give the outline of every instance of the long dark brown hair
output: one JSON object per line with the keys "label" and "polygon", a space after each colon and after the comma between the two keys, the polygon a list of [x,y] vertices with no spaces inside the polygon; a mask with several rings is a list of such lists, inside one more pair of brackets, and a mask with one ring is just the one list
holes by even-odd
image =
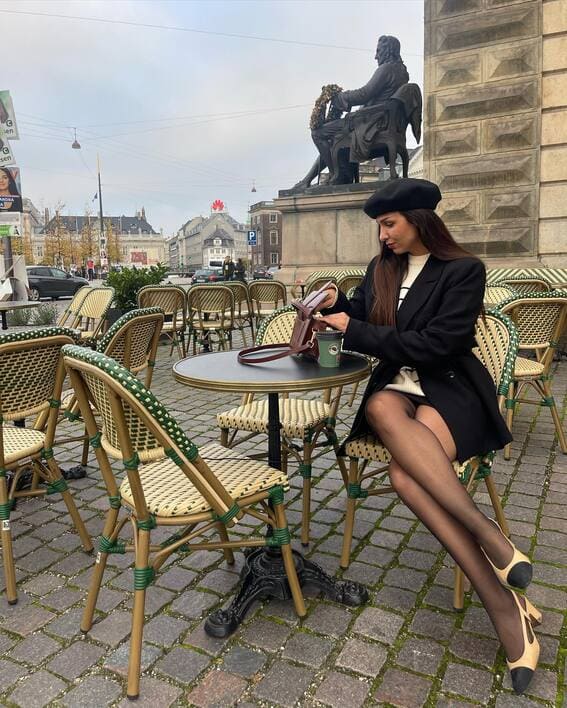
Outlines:
{"label": "long dark brown hair", "polygon": [[[374,302],[370,315],[370,321],[375,324],[395,326],[400,286],[407,272],[408,266],[408,254],[397,255],[387,247],[383,245],[374,270],[373,288]],[[417,230],[419,238],[427,250],[438,259],[447,261],[467,257],[476,257],[460,246],[454,239],[442,220],[434,211],[427,209],[416,209],[400,212]]]}

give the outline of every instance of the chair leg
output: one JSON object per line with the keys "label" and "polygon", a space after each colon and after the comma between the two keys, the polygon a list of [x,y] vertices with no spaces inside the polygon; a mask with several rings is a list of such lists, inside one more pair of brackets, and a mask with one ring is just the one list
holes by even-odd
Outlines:
{"label": "chair leg", "polygon": [[357,499],[349,493],[350,484],[357,484],[359,477],[359,464],[357,458],[351,458],[349,467],[347,491],[347,502],[345,520],[345,524],[343,536],[343,543],[340,564],[341,568],[346,569],[349,567],[353,533],[355,513],[356,509]]}
{"label": "chair leg", "polygon": [[[515,392],[515,382],[511,380],[506,400],[506,423],[509,430],[511,431],[512,427],[515,405],[511,402],[514,400]],[[503,453],[504,459],[509,460],[511,455],[511,443],[509,443],[504,447],[504,451]]]}
{"label": "chair leg", "polygon": [[[78,511],[70,491],[65,482],[65,489],[61,493],[66,506],[81,540],[83,547],[86,552],[91,552],[93,548],[92,540]],[[64,483],[59,467],[54,458],[49,458],[47,462],[50,474],[50,483],[56,483],[60,480]]]}
{"label": "chair leg", "polygon": [[15,572],[15,567],[13,553],[13,541],[11,533],[10,520],[10,511],[11,503],[8,499],[7,488],[5,473],[4,471],[0,477],[0,516],[1,530],[0,534],[4,571],[7,602],[12,605],[17,603],[17,594]]}
{"label": "chair leg", "polygon": [[347,405],[350,407],[352,407],[356,395],[358,390],[359,384],[357,381],[354,385],[352,392]]}
{"label": "chair leg", "polygon": [[184,358],[186,357],[187,353],[187,349],[185,341],[185,333],[183,332],[182,331],[180,336],[181,342],[181,346],[183,357]]}
{"label": "chair leg", "polygon": [[136,699],[139,695],[142,644],[144,624],[144,614],[146,589],[148,582],[137,577],[148,571],[150,540],[150,531],[141,528],[137,533],[138,539],[135,564],[135,583],[134,602],[132,614],[132,624],[127,685],[127,697],[132,700]]}
{"label": "chair leg", "polygon": [[[220,538],[223,543],[229,543],[229,538],[226,529],[225,525],[220,521],[216,526],[219,533]],[[235,560],[233,552],[231,548],[224,548],[223,551],[224,558],[228,565],[234,565]]]}
{"label": "chair leg", "polygon": [[220,440],[220,445],[226,448],[230,447],[229,446],[228,443],[229,429],[227,428],[223,428],[221,429]]}
{"label": "chair leg", "polygon": [[303,479],[302,512],[301,541],[303,546],[307,546],[309,542],[310,516],[311,502],[311,482],[312,466],[311,462],[312,452],[312,444],[304,441],[303,460],[300,466],[300,473]]}
{"label": "chair leg", "polygon": [[[295,607],[296,613],[299,617],[304,617],[306,613],[306,609],[293,558],[293,554],[290,544],[286,543],[281,546],[281,550],[287,577]],[[279,503],[274,501],[273,506],[276,522],[276,529],[287,530],[288,526],[282,499]]]}
{"label": "chair leg", "polygon": [[[86,633],[91,629],[95,610],[108,558],[108,553],[99,550],[97,554],[91,577],[87,599],[83,612],[80,626],[81,632]],[[106,538],[111,538],[115,534],[119,511],[120,510],[112,508],[108,511],[103,530],[102,536]]]}
{"label": "chair leg", "polygon": [[462,569],[457,565],[454,566],[454,583],[453,606],[456,611],[462,611],[464,606],[464,590],[465,578]]}
{"label": "chair leg", "polygon": [[541,381],[541,383],[546,399],[549,403],[550,411],[552,416],[562,453],[567,454],[567,444],[564,433],[561,420],[558,413],[555,401],[553,397],[549,381]]}
{"label": "chair leg", "polygon": [[497,521],[504,535],[508,537],[510,532],[502,507],[500,498],[497,491],[493,478],[490,475],[485,478],[485,483],[491,500],[492,506],[496,516]]}
{"label": "chair leg", "polygon": [[83,444],[81,460],[81,465],[86,466],[88,462],[89,446],[89,439],[87,431],[85,430]]}

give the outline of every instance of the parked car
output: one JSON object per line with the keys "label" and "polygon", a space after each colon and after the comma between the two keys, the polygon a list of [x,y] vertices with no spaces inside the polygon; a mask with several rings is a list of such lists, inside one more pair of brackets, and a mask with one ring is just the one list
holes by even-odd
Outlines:
{"label": "parked car", "polygon": [[36,301],[42,298],[48,298],[71,297],[82,287],[89,284],[88,280],[79,276],[74,276],[59,268],[48,266],[27,266],[27,274],[30,291],[30,299]]}
{"label": "parked car", "polygon": [[252,276],[254,280],[259,279],[272,279],[273,277],[272,273],[266,268],[262,266],[256,266],[253,271]]}
{"label": "parked car", "polygon": [[206,283],[222,281],[223,279],[222,272],[214,269],[199,269],[194,274],[191,279],[191,284],[200,283]]}

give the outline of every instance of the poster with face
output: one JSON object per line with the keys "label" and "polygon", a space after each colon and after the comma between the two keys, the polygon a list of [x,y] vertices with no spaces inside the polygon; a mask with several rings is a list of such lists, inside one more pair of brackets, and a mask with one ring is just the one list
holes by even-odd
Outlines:
{"label": "poster with face", "polygon": [[7,212],[23,212],[23,206],[21,194],[20,171],[18,167],[14,166],[9,167],[0,165],[0,214]]}
{"label": "poster with face", "polygon": [[12,101],[9,90],[0,90],[0,127],[4,129],[7,138],[12,140],[19,139],[18,130]]}
{"label": "poster with face", "polygon": [[13,164],[14,160],[13,154],[11,150],[7,135],[4,129],[0,123],[0,166],[8,165]]}

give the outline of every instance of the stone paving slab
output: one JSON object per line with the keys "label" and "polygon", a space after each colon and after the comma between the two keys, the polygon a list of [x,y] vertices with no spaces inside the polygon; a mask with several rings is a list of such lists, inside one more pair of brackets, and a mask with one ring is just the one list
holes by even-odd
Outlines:
{"label": "stone paving slab", "polygon": [[[326,706],[352,708],[359,706],[487,706],[499,708],[531,706],[567,706],[567,459],[557,447],[548,410],[523,405],[514,424],[513,458],[508,462],[497,456],[494,475],[516,543],[535,558],[535,574],[528,596],[544,609],[544,623],[538,631],[542,648],[540,668],[525,697],[513,695],[503,655],[487,617],[476,596],[467,595],[463,613],[452,610],[452,565],[435,539],[393,495],[368,498],[358,511],[350,570],[339,571],[345,500],[341,479],[330,450],[313,462],[312,542],[305,554],[335,575],[366,583],[371,601],[358,609],[338,605],[306,588],[308,617],[298,620],[289,601],[255,603],[242,626],[229,639],[217,640],[207,637],[202,626],[207,613],[226,604],[234,592],[243,558],[238,553],[235,567],[226,566],[221,553],[200,551],[176,557],[162,568],[147,593],[140,706]],[[0,597],[0,704],[10,706],[126,706],[126,672],[133,583],[130,556],[110,557],[91,632],[83,636],[79,628],[94,558],[83,553],[60,498],[55,496],[19,502],[12,518],[20,601],[12,608]],[[160,349],[153,388],[199,445],[219,438],[214,414],[237,403],[239,396],[195,391],[173,382],[168,346]],[[107,503],[101,477],[91,455],[86,479],[70,482],[78,506],[92,533],[100,533]],[[301,515],[301,480],[293,476],[287,498],[290,522],[296,535]],[[552,387],[565,415],[567,366],[563,361],[557,365]],[[69,442],[55,450],[63,467],[77,463],[82,444]],[[338,433],[344,434],[357,406],[343,406],[339,412]],[[247,518],[234,532],[246,535],[261,526]],[[488,514],[491,502],[480,485],[476,500]],[[62,439],[78,430],[69,423],[60,426]],[[243,452],[256,451],[257,441],[243,446]]]}

